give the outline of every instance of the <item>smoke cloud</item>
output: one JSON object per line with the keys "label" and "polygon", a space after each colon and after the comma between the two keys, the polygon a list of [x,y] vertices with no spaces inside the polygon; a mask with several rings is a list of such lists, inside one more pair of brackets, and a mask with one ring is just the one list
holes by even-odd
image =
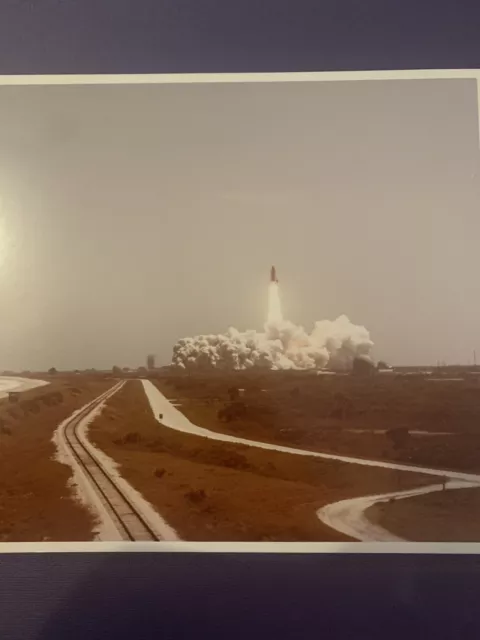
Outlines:
{"label": "smoke cloud", "polygon": [[346,315],[342,315],[333,321],[328,320],[316,321],[312,333],[307,333],[302,327],[283,319],[280,301],[278,283],[271,283],[269,289],[268,318],[262,333],[252,330],[242,332],[232,327],[225,334],[213,335],[203,335],[180,339],[174,346],[172,364],[183,369],[216,369],[241,370],[257,367],[272,369],[319,369],[328,366],[333,369],[344,370],[351,368],[354,358],[368,358],[373,345],[368,331],[365,327],[352,324]]}

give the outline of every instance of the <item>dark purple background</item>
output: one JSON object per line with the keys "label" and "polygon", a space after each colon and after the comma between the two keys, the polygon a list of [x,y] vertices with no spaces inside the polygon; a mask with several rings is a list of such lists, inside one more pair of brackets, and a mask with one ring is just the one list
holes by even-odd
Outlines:
{"label": "dark purple background", "polygon": [[477,68],[480,64],[480,2],[474,0],[102,0],[2,0],[0,4],[0,74],[61,73],[225,72],[425,68]]}
{"label": "dark purple background", "polygon": [[344,638],[355,640],[384,640],[417,638],[427,640],[479,638],[480,626],[478,611],[480,556],[382,555],[319,554],[315,555],[148,553],[94,554],[36,554],[25,556],[6,555],[1,558],[0,615],[0,637],[4,640],[162,640],[166,639],[245,640],[260,638],[264,640],[317,638],[321,640]]}
{"label": "dark purple background", "polygon": [[[0,556],[0,637],[5,639],[86,640],[201,637],[226,640],[253,638],[384,638],[480,638],[480,556],[364,555],[275,555],[126,554],[53,554]],[[480,63],[480,2],[409,0],[137,0],[2,0],[0,7],[0,74],[193,72],[228,72],[429,68],[477,68]]]}

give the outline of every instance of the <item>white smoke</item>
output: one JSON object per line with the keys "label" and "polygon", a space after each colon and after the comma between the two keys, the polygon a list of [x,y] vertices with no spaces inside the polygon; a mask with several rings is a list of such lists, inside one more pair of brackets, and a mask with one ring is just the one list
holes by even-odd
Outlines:
{"label": "white smoke", "polygon": [[335,369],[349,369],[356,357],[368,358],[373,344],[368,331],[365,327],[352,324],[344,314],[333,321],[326,320],[316,321],[312,333],[307,333],[303,328],[283,319],[281,308],[278,285],[271,282],[269,292],[268,319],[263,332],[252,330],[241,332],[231,327],[225,334],[213,335],[203,335],[181,339],[174,345],[172,364],[184,369],[209,369],[214,368],[242,370],[257,367],[272,369],[305,369],[322,368],[328,366]]}

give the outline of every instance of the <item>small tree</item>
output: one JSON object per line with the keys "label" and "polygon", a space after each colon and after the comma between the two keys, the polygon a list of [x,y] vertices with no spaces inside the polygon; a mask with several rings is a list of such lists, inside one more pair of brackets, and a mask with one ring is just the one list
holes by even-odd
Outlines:
{"label": "small tree", "polygon": [[353,408],[353,404],[351,400],[342,393],[336,393],[334,397],[334,407],[330,413],[330,417],[339,419],[344,420],[349,417],[352,413]]}
{"label": "small tree", "polygon": [[112,369],[112,374],[116,376],[121,375],[122,371],[120,367],[118,366],[113,366]]}
{"label": "small tree", "polygon": [[387,438],[390,440],[393,446],[394,450],[399,451],[403,450],[408,446],[410,441],[410,437],[409,430],[404,427],[398,427],[388,430],[386,433]]}
{"label": "small tree", "polygon": [[55,367],[51,367],[48,371],[48,372],[50,375],[54,375],[58,372],[57,371]]}
{"label": "small tree", "polygon": [[237,400],[238,400],[240,394],[238,388],[234,387],[230,387],[228,390],[228,394],[231,401],[233,402]]}

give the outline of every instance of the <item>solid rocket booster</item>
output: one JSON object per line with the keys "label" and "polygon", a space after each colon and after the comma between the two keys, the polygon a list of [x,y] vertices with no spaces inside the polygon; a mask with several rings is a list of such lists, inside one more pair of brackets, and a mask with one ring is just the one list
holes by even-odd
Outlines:
{"label": "solid rocket booster", "polygon": [[271,269],[270,281],[278,284],[278,280],[276,274],[276,270],[275,266],[272,266]]}

